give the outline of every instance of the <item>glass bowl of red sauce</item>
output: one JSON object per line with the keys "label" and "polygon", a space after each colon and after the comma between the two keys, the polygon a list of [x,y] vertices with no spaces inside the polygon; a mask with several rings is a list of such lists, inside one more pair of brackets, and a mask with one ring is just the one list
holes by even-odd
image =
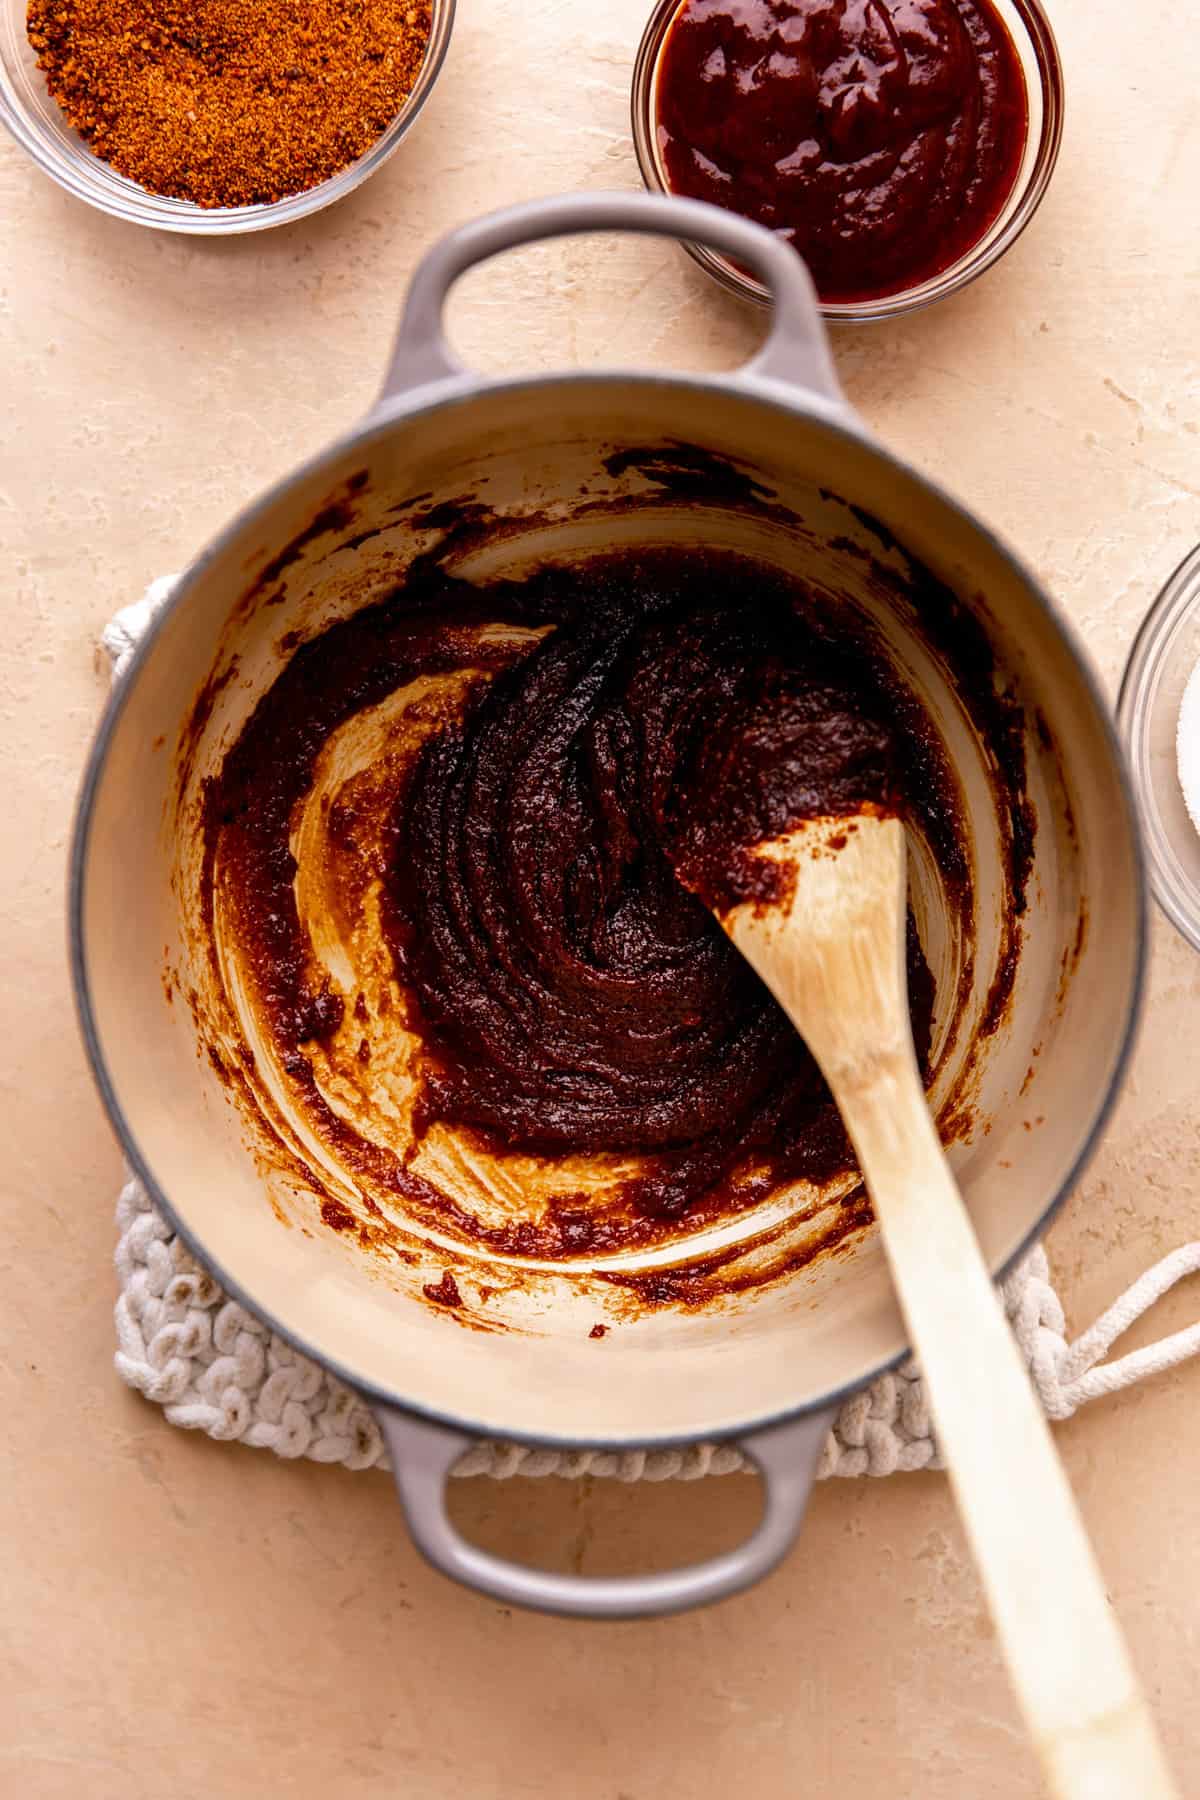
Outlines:
{"label": "glass bowl of red sauce", "polygon": [[[793,243],[810,267],[826,319],[838,321],[880,320],[918,309],[966,286],[1003,255],[1032,218],[1052,176],[1063,132],[1063,77],[1058,48],[1040,0],[659,0],[644,33],[633,76],[632,117],[636,153],[647,188],[705,199],[757,220]],[[704,246],[687,249],[725,288],[766,305],[768,292],[751,274]]]}

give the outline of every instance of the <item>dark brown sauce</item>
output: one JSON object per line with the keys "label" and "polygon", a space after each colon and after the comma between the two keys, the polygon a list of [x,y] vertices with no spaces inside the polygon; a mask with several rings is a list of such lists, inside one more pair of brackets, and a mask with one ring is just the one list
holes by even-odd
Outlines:
{"label": "dark brown sauce", "polygon": [[[548,571],[513,594],[494,589],[485,602],[495,616],[558,622],[550,635],[479,689],[464,715],[429,739],[398,802],[389,876],[391,940],[400,981],[415,998],[428,1058],[419,1120],[470,1127],[502,1146],[544,1153],[629,1152],[656,1162],[626,1190],[641,1213],[676,1218],[753,1155],[766,1159],[772,1184],[801,1177],[820,1182],[851,1166],[848,1143],[823,1081],[790,1023],[714,922],[708,906],[764,894],[763,868],[746,847],[806,819],[890,798],[896,785],[888,687],[858,652],[803,615],[795,586],[760,571],[747,602],[747,565],[718,555],[613,556],[575,571]],[[919,1053],[928,1052],[933,987],[914,929],[909,930],[909,979]]]}
{"label": "dark brown sauce", "polygon": [[[852,1172],[853,1161],[835,1110],[790,1030],[754,1107],[698,1138],[643,1141],[640,1178],[608,1196],[559,1194],[539,1216],[486,1225],[388,1149],[358,1134],[325,1100],[313,1072],[312,1054],[341,1020],[344,1001],[314,978],[296,909],[289,827],[310,788],[320,750],[342,723],[424,671],[464,666],[453,625],[469,632],[485,621],[552,627],[544,643],[578,651],[598,602],[639,631],[694,613],[703,583],[721,610],[759,613],[767,643],[788,626],[787,663],[803,643],[824,658],[825,675],[849,667],[858,710],[888,720],[896,782],[939,866],[947,905],[970,919],[971,875],[955,779],[918,700],[897,678],[869,631],[829,635],[827,603],[756,564],[679,552],[605,558],[574,569],[546,569],[526,582],[476,587],[450,577],[441,559],[504,529],[470,498],[435,509],[444,541],[418,560],[399,589],[298,648],[204,792],[205,867],[202,901],[212,955],[213,884],[218,855],[266,1024],[292,1085],[294,1103],[347,1169],[427,1218],[503,1255],[569,1258],[655,1242],[685,1212],[689,1231],[755,1206],[779,1183],[806,1175],[818,1183]],[[963,703],[981,737],[998,745],[994,784],[1004,840],[1015,845],[1025,798],[1020,707],[998,689],[988,635],[973,612],[910,558],[900,575],[849,539],[844,546],[865,562],[869,585],[887,591],[953,673]],[[425,1031],[424,1103],[427,1119],[458,1116],[452,1034],[437,1014],[436,980],[422,1000],[410,967],[401,1004],[403,1022]],[[722,475],[737,480],[740,471],[669,444],[628,453],[627,466],[662,490],[702,488],[696,499],[717,499]],[[392,943],[403,971],[405,905],[411,909],[415,868],[401,870],[396,854],[416,776],[397,783],[390,871]],[[777,1276],[778,1261],[751,1273],[720,1269],[710,1263],[674,1272],[672,1303]],[[800,1261],[848,1242],[870,1216],[860,1192],[848,1199],[822,1242],[798,1253]],[[932,999],[927,972],[910,926],[910,969],[918,1034],[925,1047]],[[529,679],[537,652],[516,654],[510,641],[489,651],[495,685]],[[443,749],[483,718],[487,686],[483,681],[438,734]],[[1009,849],[1006,945],[1018,941],[1023,858]],[[529,1140],[519,1117],[513,1138],[486,1118],[460,1126],[494,1151]],[[760,1047],[769,1045],[772,1006],[752,984],[754,998]],[[879,523],[860,515],[891,560],[900,548]],[[551,1162],[567,1149],[538,1130],[533,1146]],[[562,811],[544,817],[542,835],[561,834]],[[724,941],[701,907],[692,924]],[[360,992],[348,1000],[356,1021],[368,1017]],[[373,1015],[382,1020],[391,1004],[385,987]],[[480,645],[475,639],[467,662],[480,667]],[[770,513],[771,496],[754,494],[754,503]],[[755,1169],[748,1181],[733,1149]],[[676,905],[700,906],[680,889]],[[353,846],[354,819],[346,817],[347,845]]]}
{"label": "dark brown sauce", "polygon": [[450,1270],[445,1270],[439,1283],[425,1283],[422,1290],[426,1298],[435,1304],[443,1307],[458,1308],[464,1303],[454,1275]]}
{"label": "dark brown sauce", "polygon": [[[677,552],[545,570],[524,583],[471,588],[431,568],[394,596],[300,647],[244,729],[207,797],[209,835],[238,894],[239,921],[283,1067],[324,1130],[345,1132],[316,1089],[306,1048],[339,1028],[344,1001],[311,980],[294,898],[289,826],[322,745],[343,720],[453,656],[454,626],[483,621],[554,627],[532,650],[496,649],[497,670],[428,741],[396,797],[391,848],[387,852],[388,934],[410,1017],[426,1045],[418,1129],[440,1120],[479,1134],[491,1146],[550,1155],[632,1153],[643,1160],[623,1199],[638,1219],[675,1219],[707,1198],[740,1211],[784,1181],[826,1182],[854,1167],[843,1125],[811,1057],[777,1005],[676,871],[677,860],[693,869],[693,886],[714,885],[730,837],[888,791],[905,768],[940,756],[920,708],[903,717],[889,669],[859,642],[831,635],[796,585],[730,557]],[[497,1227],[500,1248],[580,1255],[623,1237],[621,1218],[600,1216],[564,1197],[539,1226]],[[928,836],[955,838],[955,783],[945,767],[913,800]],[[910,921],[908,958],[915,1036],[923,1059],[929,1048],[933,985]],[[430,1185],[358,1139],[355,1155],[396,1189]],[[741,776],[736,803],[711,819],[704,804],[730,757]],[[759,1173],[730,1193],[729,1181],[751,1161]],[[352,846],[355,820],[334,822]]]}
{"label": "dark brown sauce", "polygon": [[344,1204],[334,1199],[325,1199],[321,1205],[321,1219],[329,1228],[339,1232],[357,1230],[358,1222],[353,1211]]}
{"label": "dark brown sauce", "polygon": [[990,0],[685,0],[670,28],[659,60],[656,96],[658,147],[670,188],[745,215],[771,228],[803,254],[823,300],[844,303],[877,299],[930,279],[953,265],[985,235],[1013,189],[1028,135],[1028,100],[1023,71],[1012,39]]}

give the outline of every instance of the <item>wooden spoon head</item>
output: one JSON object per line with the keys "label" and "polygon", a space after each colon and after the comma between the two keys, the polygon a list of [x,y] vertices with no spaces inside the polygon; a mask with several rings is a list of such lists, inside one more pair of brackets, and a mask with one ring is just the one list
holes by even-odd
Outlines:
{"label": "wooden spoon head", "polygon": [[764,882],[762,895],[716,915],[724,930],[778,999],[807,1042],[837,1093],[849,1070],[865,1061],[874,1064],[881,1055],[914,1057],[908,1008],[905,948],[907,894],[905,834],[900,820],[867,812],[852,817],[809,820],[785,836],[758,846],[754,855],[779,869],[779,879]]}

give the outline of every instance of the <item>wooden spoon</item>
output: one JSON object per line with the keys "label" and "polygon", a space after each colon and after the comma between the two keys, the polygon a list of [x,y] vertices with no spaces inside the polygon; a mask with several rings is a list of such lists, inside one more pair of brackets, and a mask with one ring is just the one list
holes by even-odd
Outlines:
{"label": "wooden spoon", "polygon": [[864,814],[852,820],[818,819],[751,851],[753,856],[788,865],[781,898],[716,911],[723,929],[767,984],[804,1037],[832,1090],[863,1169],[955,1492],[1012,1675],[1051,1792],[1065,1800],[1164,1800],[1177,1794],[1073,1498],[928,1111],[912,1040],[906,989],[906,845],[899,820]]}

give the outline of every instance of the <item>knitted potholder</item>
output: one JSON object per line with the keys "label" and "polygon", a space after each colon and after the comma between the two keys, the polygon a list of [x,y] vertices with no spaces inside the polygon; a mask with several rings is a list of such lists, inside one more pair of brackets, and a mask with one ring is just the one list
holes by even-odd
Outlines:
{"label": "knitted potholder", "polygon": [[[221,1290],[157,1211],[139,1181],[129,1178],[118,1201],[116,1371],[178,1426],[268,1449],[283,1457],[306,1457],[358,1469],[388,1466],[383,1440],[363,1398],[296,1351]],[[1200,1270],[1199,1243],[1183,1246],[1146,1273],[1092,1328],[1070,1345],[1044,1250],[1035,1248],[1001,1287],[1007,1316],[1049,1418],[1065,1419],[1085,1402],[1200,1354],[1200,1324],[1109,1364],[1101,1361],[1125,1329],[1177,1281]],[[918,1369],[911,1361],[843,1404],[823,1452],[817,1477],[875,1475],[941,1467]],[[478,1443],[457,1465],[456,1475],[601,1475],[626,1480],[692,1479],[742,1470],[747,1464],[734,1446],[718,1444],[649,1451],[559,1451],[486,1441]],[[171,577],[155,581],[142,599],[115,616],[102,641],[118,680],[150,618],[174,585]]]}

